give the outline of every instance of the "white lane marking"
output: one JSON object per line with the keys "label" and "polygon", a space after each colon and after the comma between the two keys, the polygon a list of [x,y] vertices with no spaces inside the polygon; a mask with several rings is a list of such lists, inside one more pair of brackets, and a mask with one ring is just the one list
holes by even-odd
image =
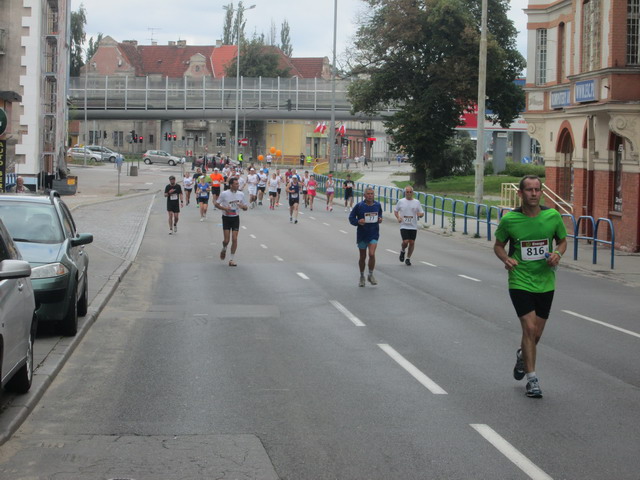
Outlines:
{"label": "white lane marking", "polygon": [[640,338],[640,334],[635,332],[618,327],[586,316],[577,313],[572,311],[566,310],[561,310],[566,313],[588,321],[604,326],[618,331]]}
{"label": "white lane marking", "polygon": [[385,250],[395,255],[399,255],[399,252],[389,249],[387,249]]}
{"label": "white lane marking", "polygon": [[246,230],[248,228],[245,226],[241,226],[242,229]]}
{"label": "white lane marking", "polygon": [[312,220],[316,220],[316,218],[312,216],[308,217]]}
{"label": "white lane marking", "polygon": [[349,233],[343,230],[339,230],[339,232],[344,234],[348,234]]}
{"label": "white lane marking", "polygon": [[334,300],[330,300],[330,303],[338,310],[342,313],[357,327],[366,326],[359,318],[354,315],[339,302]]}
{"label": "white lane marking", "polygon": [[323,222],[323,225],[328,226],[329,226],[331,225],[325,222]]}
{"label": "white lane marking", "polygon": [[464,275],[458,275],[459,277],[470,280],[477,282],[481,282],[481,280],[477,279],[476,278]]}
{"label": "white lane marking", "polygon": [[206,313],[202,313],[204,314],[193,314],[194,317],[208,317],[208,314]]}
{"label": "white lane marking", "polygon": [[550,476],[533,463],[502,437],[490,427],[484,424],[469,424],[474,429],[498,450],[533,480],[554,480]]}
{"label": "white lane marking", "polygon": [[249,236],[254,239],[256,239],[256,236],[254,234],[250,234]]}
{"label": "white lane marking", "polygon": [[274,256],[274,258],[278,261],[283,262],[284,260],[280,257],[278,256]]}
{"label": "white lane marking", "polygon": [[434,394],[447,394],[447,392],[443,389],[395,350],[387,344],[378,344],[379,347],[410,374],[419,382]]}
{"label": "white lane marking", "polygon": [[266,245],[262,244],[259,245],[264,249],[267,249],[268,247]]}
{"label": "white lane marking", "polygon": [[309,280],[309,277],[305,275],[305,274],[301,272],[297,272],[297,275],[303,279],[308,280]]}
{"label": "white lane marking", "polygon": [[437,267],[437,265],[427,262],[423,261],[419,262],[422,263],[428,266],[435,267]]}

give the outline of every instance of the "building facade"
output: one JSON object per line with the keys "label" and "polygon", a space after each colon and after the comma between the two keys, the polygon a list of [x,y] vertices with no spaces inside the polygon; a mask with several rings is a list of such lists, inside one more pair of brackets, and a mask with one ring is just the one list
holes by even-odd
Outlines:
{"label": "building facade", "polygon": [[64,169],[68,111],[66,100],[66,88],[68,75],[70,8],[70,0],[24,0],[0,2],[0,107],[6,112],[8,122],[6,130],[0,137],[1,146],[4,150],[3,173],[16,173],[26,177],[26,183],[43,187],[45,175],[54,175],[58,168]]}
{"label": "building facade", "polygon": [[[546,166],[546,185],[560,196],[576,217],[609,218],[614,226],[616,248],[637,253],[640,248],[640,0],[530,0],[526,13],[528,17],[528,69],[525,90],[527,95],[526,118],[529,135],[537,140]],[[604,239],[611,234],[604,224],[599,228],[598,237]],[[589,218],[581,223],[587,231],[592,229]]]}

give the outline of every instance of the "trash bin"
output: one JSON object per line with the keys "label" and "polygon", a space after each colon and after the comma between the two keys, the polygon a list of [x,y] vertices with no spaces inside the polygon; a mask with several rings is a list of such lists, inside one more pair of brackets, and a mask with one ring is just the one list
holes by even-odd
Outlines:
{"label": "trash bin", "polygon": [[129,175],[132,176],[138,176],[138,167],[134,165],[131,165]]}

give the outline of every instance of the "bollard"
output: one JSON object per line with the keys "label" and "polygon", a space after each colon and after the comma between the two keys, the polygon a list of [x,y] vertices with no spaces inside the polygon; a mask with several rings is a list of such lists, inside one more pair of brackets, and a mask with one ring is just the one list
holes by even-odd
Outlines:
{"label": "bollard", "polygon": [[129,176],[138,176],[138,167],[134,165],[133,164],[130,168]]}

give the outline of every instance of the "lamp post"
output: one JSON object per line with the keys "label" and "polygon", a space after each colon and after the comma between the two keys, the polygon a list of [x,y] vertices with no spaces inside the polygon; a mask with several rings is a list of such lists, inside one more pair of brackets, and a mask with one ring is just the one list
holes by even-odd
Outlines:
{"label": "lamp post", "polygon": [[329,147],[330,151],[329,160],[329,167],[331,172],[336,169],[335,162],[335,114],[336,92],[336,55],[337,23],[337,11],[338,1],[334,0],[334,20],[333,43],[333,53],[331,75],[332,92],[331,95],[331,117],[330,124]]}
{"label": "lamp post", "polygon": [[[240,58],[241,38],[240,21],[244,11],[253,9],[256,5],[254,4],[247,8],[243,7],[231,10],[237,12],[236,17],[237,45],[236,70],[236,95],[235,116],[234,141],[235,139],[234,150],[234,160],[238,161],[238,132],[240,87]],[[229,6],[223,6],[224,10],[228,10]]]}

